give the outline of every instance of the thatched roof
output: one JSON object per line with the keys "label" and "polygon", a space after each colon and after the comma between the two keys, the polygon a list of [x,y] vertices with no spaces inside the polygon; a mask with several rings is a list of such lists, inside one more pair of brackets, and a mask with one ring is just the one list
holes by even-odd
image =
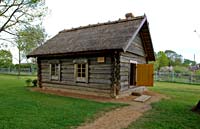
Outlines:
{"label": "thatched roof", "polygon": [[[91,25],[86,26],[82,27],[74,28],[68,30],[64,30],[60,32],[41,46],[37,48],[29,54],[28,53],[27,57],[35,57],[49,55],[55,55],[71,53],[84,52],[90,51],[111,50],[117,49],[118,50],[122,50],[126,51],[127,48],[130,42],[130,40],[133,40],[135,35],[139,32],[144,25],[144,24],[148,24],[147,21],[146,16],[142,16],[138,17],[135,17],[127,19],[120,19],[116,21],[109,22]],[[151,40],[150,33],[147,37],[147,41],[148,39],[150,44],[149,54],[153,54],[149,60],[154,60],[154,54]],[[147,27],[148,32],[149,34],[148,25]],[[148,56],[148,51],[147,54]]]}

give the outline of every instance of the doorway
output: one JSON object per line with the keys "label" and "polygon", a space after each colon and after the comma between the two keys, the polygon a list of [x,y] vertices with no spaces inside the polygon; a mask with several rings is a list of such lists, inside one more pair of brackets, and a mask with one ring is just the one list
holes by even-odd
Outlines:
{"label": "doorway", "polygon": [[130,77],[129,82],[130,86],[135,86],[136,84],[136,64],[134,63],[130,63]]}

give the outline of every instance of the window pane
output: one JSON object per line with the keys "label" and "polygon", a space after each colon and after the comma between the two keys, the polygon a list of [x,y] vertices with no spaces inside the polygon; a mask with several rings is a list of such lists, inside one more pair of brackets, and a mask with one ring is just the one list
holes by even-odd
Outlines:
{"label": "window pane", "polygon": [[82,68],[85,69],[86,68],[86,64],[82,64]]}
{"label": "window pane", "polygon": [[78,69],[82,68],[81,67],[81,64],[78,64]]}
{"label": "window pane", "polygon": [[85,69],[82,69],[82,73],[85,73]]}
{"label": "window pane", "polygon": [[51,64],[51,75],[55,75],[55,65],[53,64]]}
{"label": "window pane", "polygon": [[82,77],[86,77],[85,73],[82,73]]}
{"label": "window pane", "polygon": [[[51,64],[51,76],[55,79],[56,76],[57,78],[59,74],[59,64]],[[53,76],[54,76],[54,77],[53,77]]]}
{"label": "window pane", "polygon": [[84,82],[85,82],[86,78],[86,64],[77,64],[77,69],[76,70],[77,74],[76,72],[77,78],[76,77],[77,81]]}

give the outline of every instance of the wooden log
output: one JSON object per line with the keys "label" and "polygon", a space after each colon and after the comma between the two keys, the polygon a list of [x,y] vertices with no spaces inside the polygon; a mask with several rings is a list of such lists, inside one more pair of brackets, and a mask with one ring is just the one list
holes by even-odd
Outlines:
{"label": "wooden log", "polygon": [[93,70],[89,70],[89,73],[104,74],[111,74],[111,70],[95,70],[91,69]]}
{"label": "wooden log", "polygon": [[129,68],[127,67],[120,67],[120,72],[129,72]]}
{"label": "wooden log", "polygon": [[48,69],[41,69],[41,73],[49,73],[50,70]]}
{"label": "wooden log", "polygon": [[[130,63],[130,59],[131,60],[134,60],[138,62],[140,64],[145,64],[146,62],[146,58],[141,56],[136,55],[129,52],[123,53],[125,52],[121,52],[120,55],[120,62],[123,62],[124,60],[124,63]],[[127,62],[128,60],[129,62]]]}
{"label": "wooden log", "polygon": [[89,88],[89,89],[104,90],[107,92],[110,92],[110,89],[111,87],[107,85],[97,84],[93,84],[79,83],[74,83],[70,81],[55,82],[51,81],[43,81],[42,83],[51,85],[51,87],[61,87],[62,89],[62,85],[63,86],[73,89],[78,89],[82,87]]}
{"label": "wooden log", "polygon": [[93,74],[89,74],[89,78],[102,79],[111,79],[112,78],[111,74],[95,74],[91,73]]}
{"label": "wooden log", "polygon": [[61,72],[62,74],[67,73],[74,73],[74,69],[62,69]]}
{"label": "wooden log", "polygon": [[93,83],[102,84],[106,84],[110,85],[112,83],[111,80],[105,79],[98,79],[90,78],[89,81],[89,83]]}
{"label": "wooden log", "polygon": [[62,64],[61,67],[61,69],[74,69],[74,65],[66,65]]}
{"label": "wooden log", "polygon": [[111,70],[111,65],[89,65],[89,69],[94,70]]}
{"label": "wooden log", "polygon": [[128,76],[129,74],[129,72],[125,71],[127,72],[122,72],[121,70],[120,75],[121,76]]}
{"label": "wooden log", "polygon": [[50,75],[49,74],[45,74],[43,73],[41,74],[42,78],[49,78]]}
{"label": "wooden log", "polygon": [[120,80],[121,82],[124,81],[128,81],[129,80],[129,76],[120,76]]}

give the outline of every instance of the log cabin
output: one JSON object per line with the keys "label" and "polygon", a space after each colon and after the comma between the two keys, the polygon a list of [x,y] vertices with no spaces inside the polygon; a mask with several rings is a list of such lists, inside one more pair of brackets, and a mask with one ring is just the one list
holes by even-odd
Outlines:
{"label": "log cabin", "polygon": [[153,65],[147,63],[150,61],[155,61],[154,51],[149,29],[147,18],[145,15],[134,17],[131,13],[126,14],[124,19],[120,19],[116,21],[109,21],[105,23],[99,23],[61,31],[55,36],[47,41],[41,46],[37,48],[27,55],[28,58],[33,57],[37,59],[38,71],[38,86],[42,88],[47,88],[65,90],[72,92],[101,96],[114,97],[122,97],[128,95],[141,86],[153,86]]}

